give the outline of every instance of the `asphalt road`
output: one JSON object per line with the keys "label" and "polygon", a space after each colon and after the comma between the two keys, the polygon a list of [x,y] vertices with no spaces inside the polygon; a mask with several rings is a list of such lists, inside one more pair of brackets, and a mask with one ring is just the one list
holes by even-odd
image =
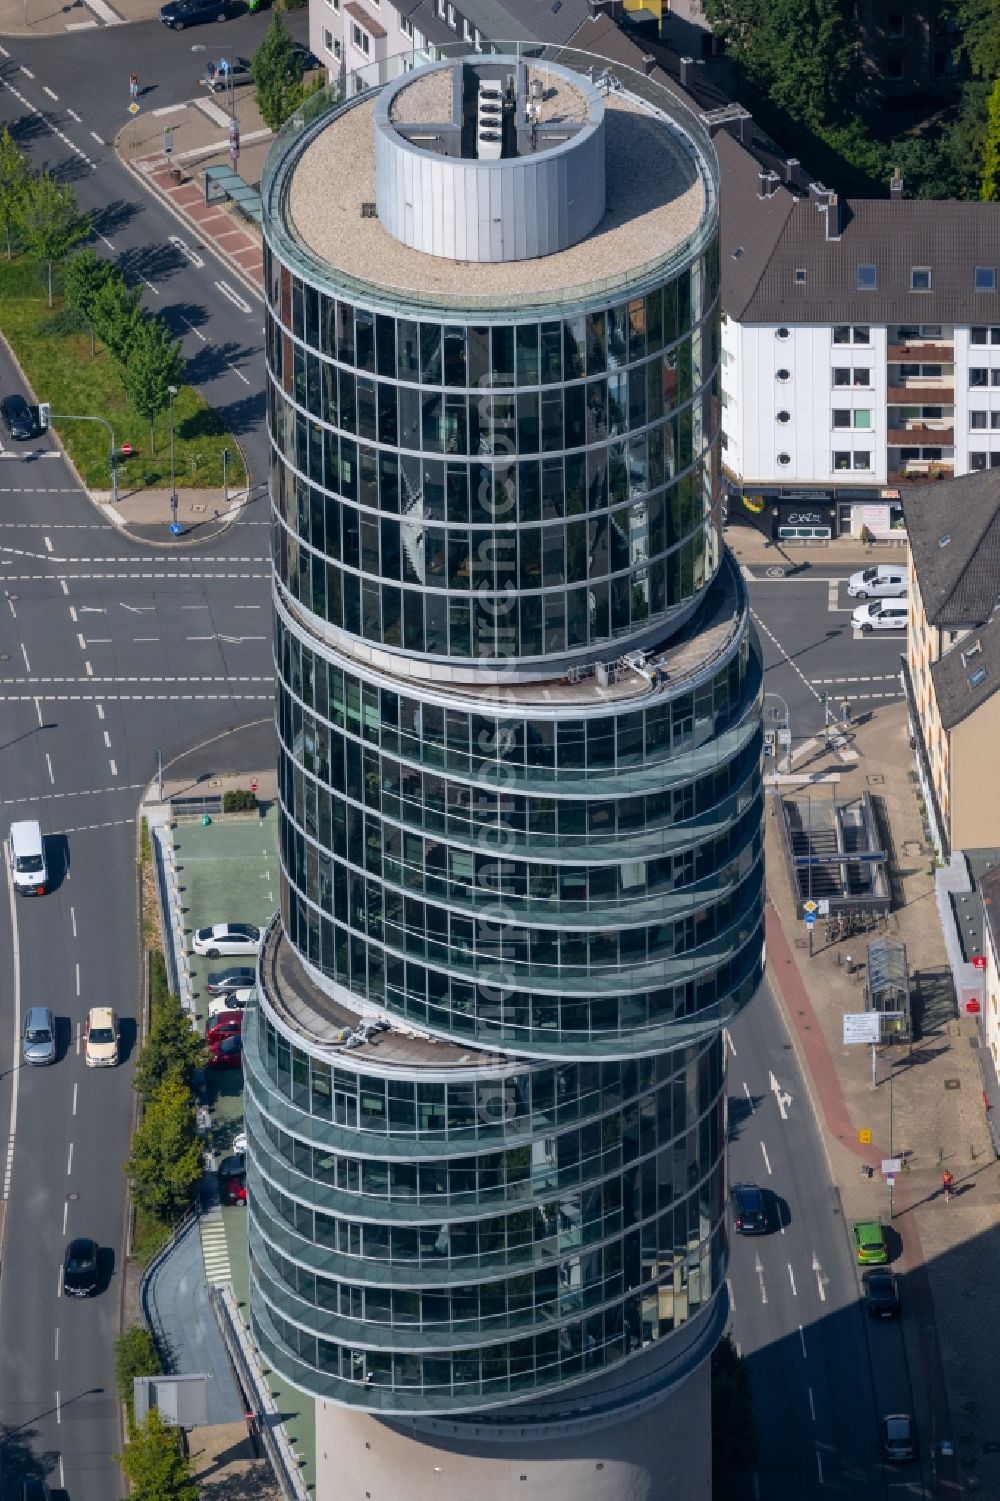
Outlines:
{"label": "asphalt road", "polygon": [[801,565],[795,570],[751,568],[750,598],[764,653],[766,690],[781,696],[788,706],[793,746],[822,733],[824,722],[823,694],[827,694],[830,713],[839,714],[841,702],[848,701],[854,721],[901,697],[900,658],[906,651],[905,631],[865,634],[853,630],[851,616],[859,602],[848,597],[845,582],[858,565],[828,565],[825,561]]}
{"label": "asphalt road", "polygon": [[[113,1456],[122,1445],[111,1358],[121,1299],[125,1187],[121,1166],[128,1149],[139,971],[135,913],[135,806],[162,749],[164,762],[241,724],[272,719],[267,503],[255,500],[239,523],[211,547],[167,553],[134,545],[101,521],[58,455],[33,456],[45,441],[0,450],[0,835],[16,817],[39,816],[61,879],[52,896],[14,903],[0,890],[0,1132],[5,1228],[0,1296],[0,1496],[15,1501],[21,1474],[41,1468],[70,1501],[108,1501],[121,1493]],[[266,457],[260,305],[208,255],[199,268],[170,244],[180,227],[91,135],[109,139],[123,116],[106,83],[120,66],[126,102],[128,71],[149,76],[139,45],[157,62],[157,105],[190,96],[205,59],[185,39],[219,50],[222,31],[239,52],[252,48],[268,21],[258,16],[175,36],[157,26],[116,28],[9,45],[1,66],[0,115],[33,161],[73,180],[82,206],[94,215],[98,247],[144,287],[144,301],[182,335],[190,379],[219,410],[245,449],[254,479],[264,478]],[[88,1071],[77,1051],[76,1032],[90,1005],[111,1000],[121,1017],[126,1058],[118,1070]],[[63,1248],[73,1234],[93,1235],[103,1247],[102,1290],[92,1301],[67,1301],[57,1291]],[[52,1069],[19,1069],[18,1021],[33,1000],[49,1003],[61,1022],[61,1057]],[[0,391],[16,388],[14,370],[0,357]],[[223,769],[225,740],[209,753]]]}
{"label": "asphalt road", "polygon": [[733,1334],[749,1364],[761,1456],[748,1495],[767,1501],[825,1501],[834,1496],[866,1501],[929,1495],[926,1445],[920,1462],[888,1468],[881,1463],[878,1419],[887,1412],[924,1413],[911,1388],[899,1323],[869,1320],[861,1300],[861,1284],[838,1194],[832,1184],[816,1123],[776,1004],[766,985],[729,1031],[728,1092],[731,1182],[756,1182],[769,1201],[773,1226],[766,1236],[733,1236],[730,1271]]}

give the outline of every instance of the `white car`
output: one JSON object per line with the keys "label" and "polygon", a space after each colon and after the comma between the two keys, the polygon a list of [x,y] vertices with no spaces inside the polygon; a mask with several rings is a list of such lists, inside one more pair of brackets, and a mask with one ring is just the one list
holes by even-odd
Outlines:
{"label": "white car", "polygon": [[208,1015],[210,1019],[224,1012],[245,1009],[253,996],[254,988],[250,987],[241,989],[212,998],[209,1003],[208,1010]]}
{"label": "white car", "polygon": [[222,956],[249,955],[258,953],[262,942],[262,931],[252,924],[240,923],[218,923],[195,931],[192,940],[192,949],[194,954],[215,959]]}
{"label": "white car", "polygon": [[854,610],[852,617],[852,626],[866,634],[876,630],[906,630],[909,622],[909,603],[889,599],[884,601],[879,600],[860,606]]}
{"label": "white car", "polygon": [[96,1006],[90,1009],[83,1028],[84,1054],[86,1067],[115,1067],[119,1061],[119,1032],[117,1020],[112,1007]]}

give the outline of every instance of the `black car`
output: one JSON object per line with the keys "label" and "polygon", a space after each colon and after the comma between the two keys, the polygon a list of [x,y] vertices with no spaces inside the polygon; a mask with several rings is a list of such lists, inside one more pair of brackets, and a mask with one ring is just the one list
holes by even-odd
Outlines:
{"label": "black car", "polygon": [[235,5],[232,0],[171,0],[160,9],[160,19],[166,26],[179,31],[188,26],[214,21],[223,22],[244,7]]}
{"label": "black car", "polygon": [[887,1268],[867,1270],[862,1277],[862,1281],[867,1310],[870,1317],[877,1318],[892,1318],[899,1314],[900,1304],[897,1281],[894,1274]]}
{"label": "black car", "polygon": [[206,988],[209,995],[216,996],[253,986],[256,979],[256,970],[252,967],[234,966],[224,970],[210,973],[207,979]]}
{"label": "black car", "polygon": [[97,1290],[99,1270],[99,1248],[94,1240],[87,1238],[75,1238],[67,1245],[63,1266],[63,1291],[68,1297],[90,1297]]}
{"label": "black car", "polygon": [[731,1196],[735,1230],[741,1234],[762,1234],[767,1232],[769,1227],[766,1205],[760,1188],[753,1184],[740,1183],[732,1185]]}
{"label": "black car", "polygon": [[0,421],[7,436],[16,441],[24,441],[32,438],[36,432],[36,420],[31,408],[23,396],[15,393],[4,398],[0,406]]}
{"label": "black car", "polygon": [[293,40],[292,45],[292,51],[302,62],[303,72],[307,74],[325,66],[319,58],[303,43]]}
{"label": "black car", "polygon": [[915,1430],[913,1420],[909,1414],[901,1413],[888,1415],[882,1419],[882,1439],[883,1455],[888,1462],[895,1463],[904,1462],[914,1458],[915,1448]]}
{"label": "black car", "polygon": [[51,1492],[43,1476],[28,1476],[23,1479],[20,1495],[20,1501],[51,1501]]}

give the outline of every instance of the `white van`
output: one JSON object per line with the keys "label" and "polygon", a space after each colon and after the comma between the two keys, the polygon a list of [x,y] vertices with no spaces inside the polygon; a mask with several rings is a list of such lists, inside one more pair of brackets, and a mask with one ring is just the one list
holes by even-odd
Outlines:
{"label": "white van", "polygon": [[897,564],[879,564],[853,574],[848,581],[848,596],[859,599],[893,597],[905,597],[908,590],[906,570],[904,566]]}
{"label": "white van", "polygon": [[865,635],[877,630],[906,630],[909,620],[909,602],[900,603],[876,601],[858,607],[853,611],[852,622],[854,629],[860,629]]}
{"label": "white van", "polygon": [[24,895],[40,895],[46,892],[48,885],[48,875],[45,860],[43,839],[39,823],[33,820],[12,823],[8,843],[9,858],[15,889]]}

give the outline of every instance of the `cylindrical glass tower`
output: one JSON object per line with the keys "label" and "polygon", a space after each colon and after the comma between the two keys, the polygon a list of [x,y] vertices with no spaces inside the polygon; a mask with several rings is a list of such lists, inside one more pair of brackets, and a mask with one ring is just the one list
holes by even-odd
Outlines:
{"label": "cylindrical glass tower", "polygon": [[[606,1457],[572,1482],[578,1498],[646,1495],[622,1479],[614,1442],[655,1402],[697,1421],[691,1398],[725,1316],[724,1062],[720,1027],[754,991],[762,973],[761,666],[740,575],[720,546],[717,501],[718,216],[715,158],[704,132],[648,80],[563,51],[557,61],[471,53],[311,109],[278,136],[264,181],[283,899],[261,959],[259,1005],[245,1025],[252,1331],[269,1365],[337,1410],[378,1417],[380,1459],[358,1437],[351,1475],[406,1473],[408,1498],[423,1495],[407,1445],[477,1466],[451,1483],[506,1497],[509,1462],[574,1464],[573,1433],[608,1430]],[[686,1497],[703,1494],[704,1462],[677,1478]],[[451,1494],[436,1465],[426,1494]]]}

